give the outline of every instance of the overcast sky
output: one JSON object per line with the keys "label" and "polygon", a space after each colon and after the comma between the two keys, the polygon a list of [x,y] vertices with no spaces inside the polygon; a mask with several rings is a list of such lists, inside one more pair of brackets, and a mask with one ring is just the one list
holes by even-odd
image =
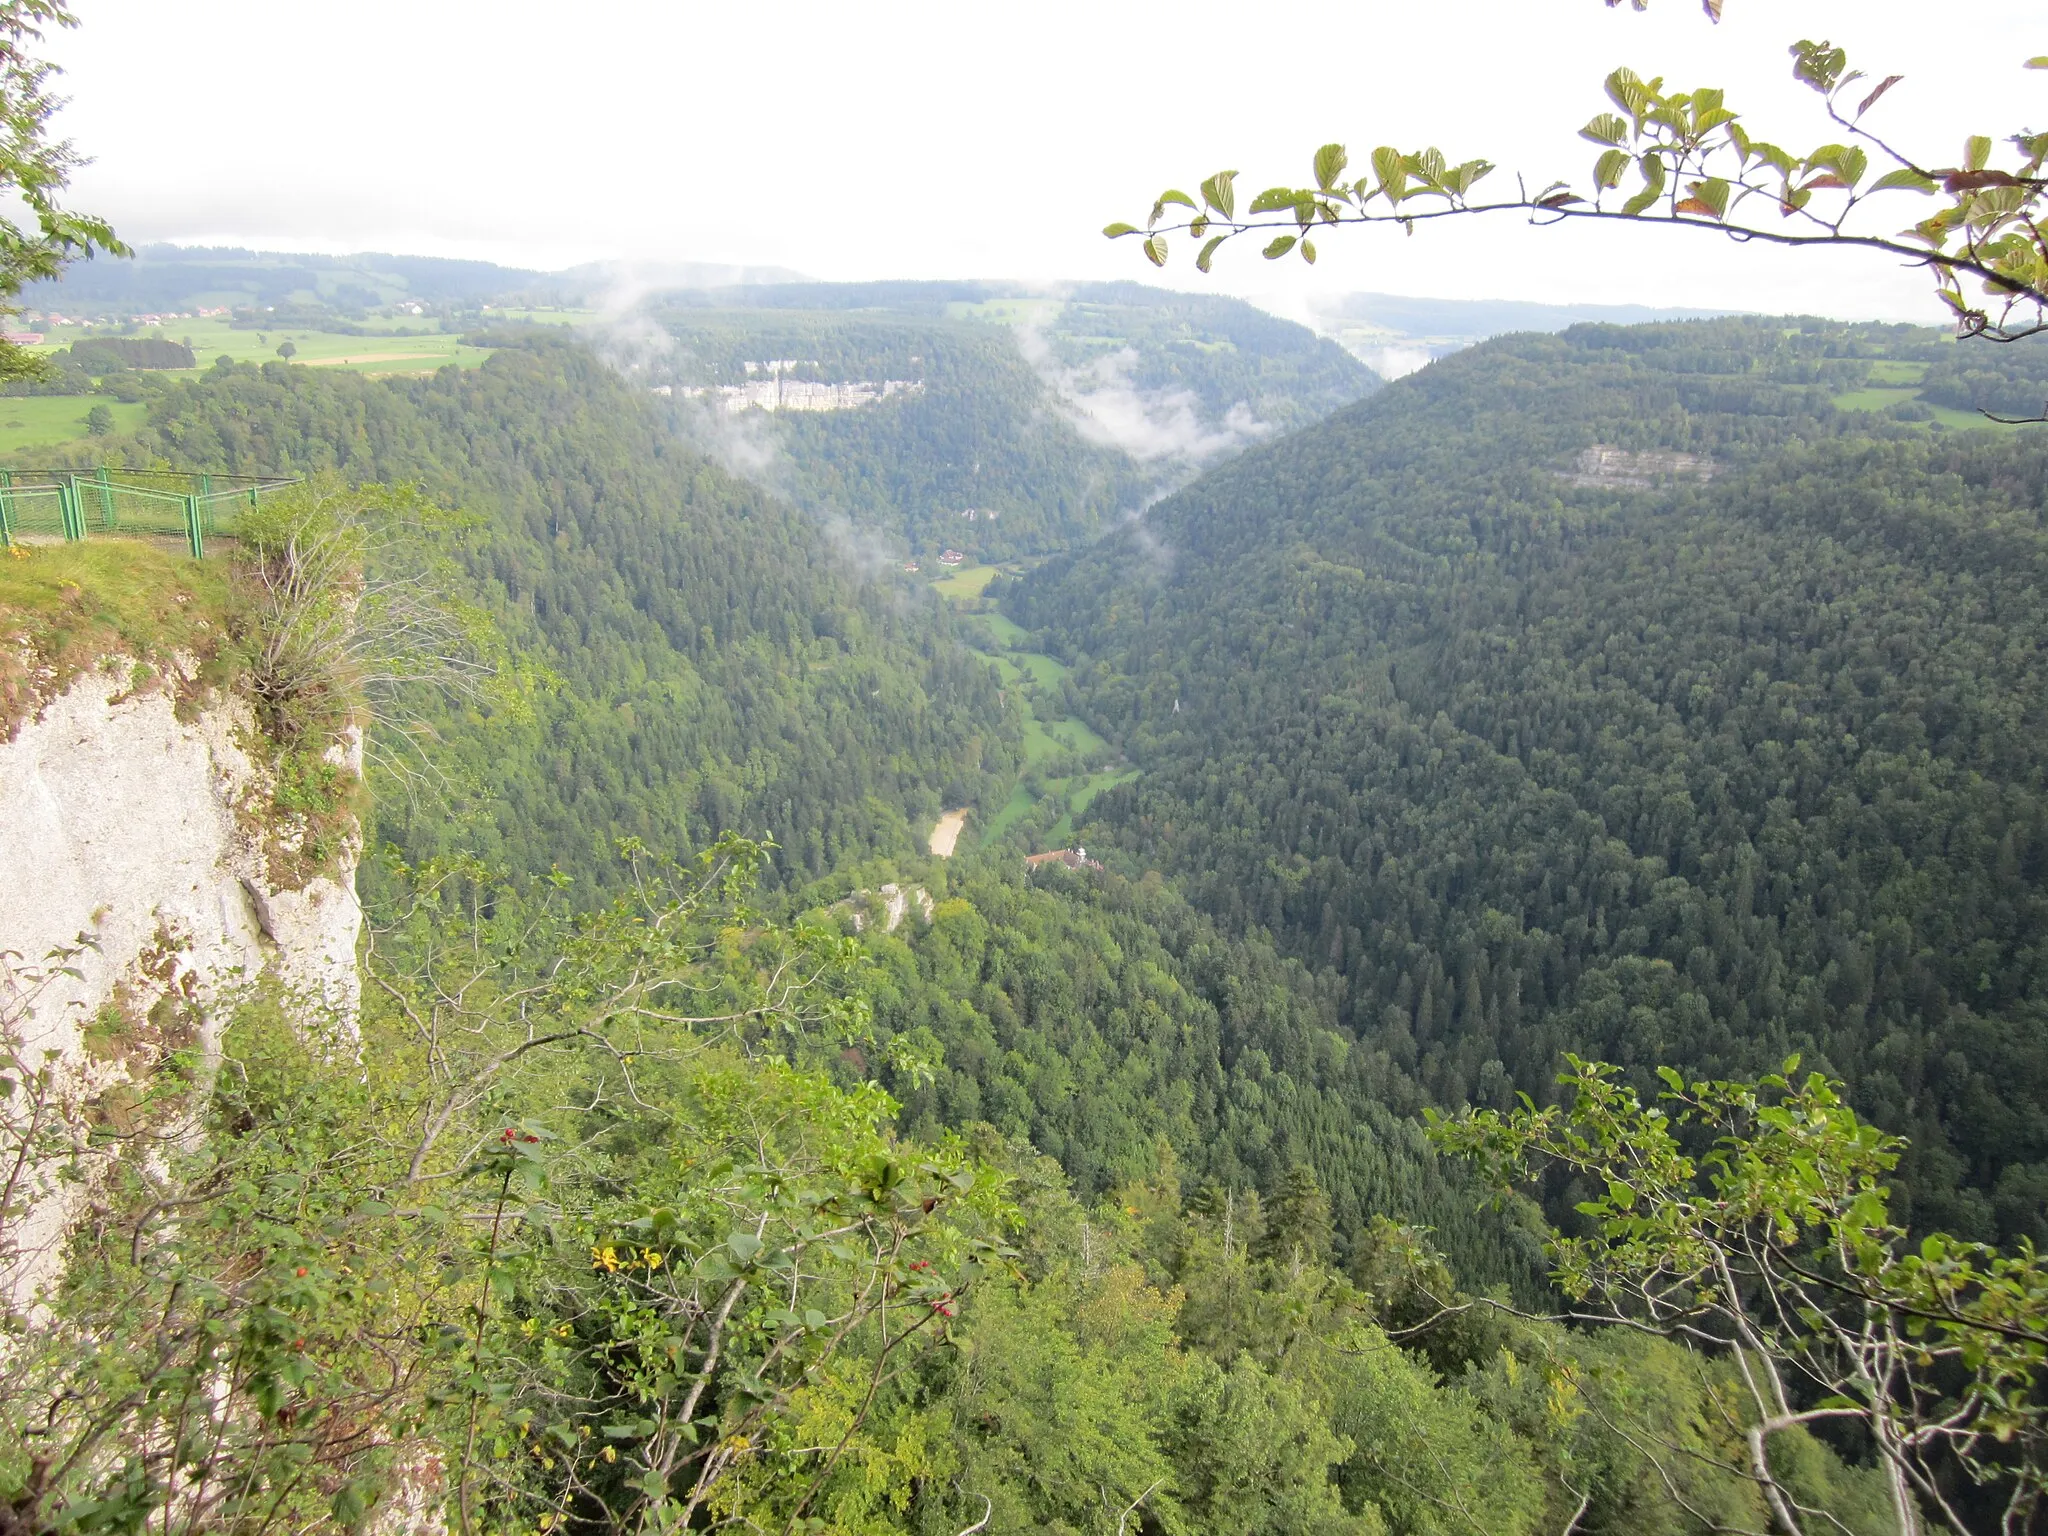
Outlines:
{"label": "overcast sky", "polygon": [[[1594,151],[1574,134],[1604,103],[1599,82],[1618,63],[1678,84],[1721,84],[1757,135],[1804,147],[1828,138],[1811,93],[1790,82],[1786,45],[1804,35],[1831,38],[1874,75],[1907,75],[1878,111],[1881,124],[1932,159],[1953,159],[1966,130],[2003,135],[2048,121],[2048,77],[2017,66],[2048,47],[2048,5],[2032,0],[1935,7],[1922,0],[1732,0],[1718,29],[1688,0],[1660,0],[1643,16],[1588,0],[1264,0],[1226,4],[1035,0],[702,3],[690,0],[74,0],[84,26],[53,43],[72,102],[60,124],[94,162],[75,179],[77,205],[110,217],[129,240],[471,256],[544,269],[608,257],[776,264],[824,278],[1150,276],[1135,247],[1102,241],[1104,222],[1142,215],[1157,189],[1235,165],[1246,188],[1301,178],[1317,143],[1439,145],[1455,159],[1483,154],[1538,181],[1584,170]],[[1924,277],[1873,261],[1735,248],[1704,235],[1591,229],[1530,230],[1505,217],[1400,236],[1373,230],[1327,241],[1317,269],[1265,265],[1247,245],[1204,281],[1177,250],[1178,281],[1287,304],[1306,287],[1448,296],[1672,304],[1931,319]]]}

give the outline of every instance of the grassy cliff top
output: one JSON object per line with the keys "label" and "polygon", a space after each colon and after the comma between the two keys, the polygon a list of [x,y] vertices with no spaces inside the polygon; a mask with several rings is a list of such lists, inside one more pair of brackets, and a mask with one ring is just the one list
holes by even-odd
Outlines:
{"label": "grassy cliff top", "polygon": [[0,739],[11,739],[21,721],[98,657],[121,653],[143,659],[182,650],[207,661],[217,658],[227,631],[228,585],[225,563],[203,563],[136,540],[106,540],[57,546],[18,546],[0,553],[0,691]]}

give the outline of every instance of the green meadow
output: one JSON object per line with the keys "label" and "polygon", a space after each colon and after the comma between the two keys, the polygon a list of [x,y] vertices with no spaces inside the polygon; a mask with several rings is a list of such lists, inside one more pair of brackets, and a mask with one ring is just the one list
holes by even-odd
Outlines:
{"label": "green meadow", "polygon": [[1924,379],[1927,366],[1924,362],[1895,359],[1878,359],[1870,363],[1866,383],[1861,387],[1832,395],[1832,403],[1841,410],[1884,412],[1904,402],[1918,402],[1930,413],[1934,422],[1953,430],[2012,430],[2011,425],[1991,421],[1975,412],[1922,401],[1918,386]]}
{"label": "green meadow", "polygon": [[945,577],[932,583],[933,589],[948,600],[959,602],[978,600],[999,572],[998,566],[984,565],[962,566]]}
{"label": "green meadow", "polygon": [[75,396],[0,397],[0,455],[13,456],[46,447],[53,447],[87,437],[86,415],[95,405],[105,405],[111,413],[116,432],[131,432],[143,424],[147,409],[144,403],[125,404],[101,395]]}
{"label": "green meadow", "polygon": [[[272,331],[238,329],[219,319],[179,321],[149,333],[192,345],[199,367],[152,373],[158,379],[196,378],[223,356],[237,363],[281,362],[278,348],[288,342],[293,348],[292,365],[340,369],[370,375],[425,374],[449,365],[470,368],[480,365],[492,349],[463,345],[458,334],[399,335],[390,333],[422,322],[393,319],[365,322],[379,334],[343,335],[289,326]],[[0,397],[0,455],[10,456],[72,444],[87,438],[86,415],[96,405],[105,405],[113,415],[113,430],[126,433],[141,427],[147,416],[147,402],[123,403],[104,395]],[[31,350],[46,354],[68,349],[71,343],[107,333],[77,328],[57,328],[52,340]]]}
{"label": "green meadow", "polygon": [[[1114,752],[1109,743],[1077,716],[1053,713],[1069,667],[1049,654],[1021,648],[1030,637],[1022,627],[997,612],[972,613],[984,634],[975,647],[995,665],[1006,686],[1017,687],[1026,713],[1024,743],[1027,775],[1060,755],[1072,756],[1086,763],[1100,763]],[[1119,761],[1078,773],[1040,779],[1046,795],[1062,798],[1066,807],[1044,836],[1045,847],[1057,848],[1071,844],[1076,822],[1102,791],[1135,778],[1138,771]],[[992,845],[1035,810],[1043,797],[1021,779],[994,815],[969,825],[967,834],[983,845]],[[958,602],[974,601],[992,578],[996,568],[983,565],[960,574],[978,577],[967,592],[953,586],[953,578],[933,584],[936,589]]]}

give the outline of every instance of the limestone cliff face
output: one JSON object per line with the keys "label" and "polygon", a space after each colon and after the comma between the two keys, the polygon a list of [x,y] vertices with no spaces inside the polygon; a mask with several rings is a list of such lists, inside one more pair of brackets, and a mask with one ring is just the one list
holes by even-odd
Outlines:
{"label": "limestone cliff face", "polygon": [[[322,874],[300,881],[271,874],[291,865],[295,827],[275,815],[265,769],[241,745],[259,740],[246,705],[230,698],[180,712],[175,697],[189,677],[153,673],[139,690],[130,658],[110,658],[52,698],[0,750],[0,1019],[23,1065],[53,1064],[54,1106],[81,1151],[87,1105],[147,1074],[172,1049],[197,1045],[202,1063],[213,1054],[232,997],[267,973],[318,1006],[352,1036],[360,994],[355,952],[362,919],[353,880],[360,845],[351,839]],[[91,1186],[60,1158],[37,1166],[26,1220],[13,1223],[0,1258],[0,1306],[28,1307],[61,1270],[63,1239]],[[329,756],[359,758],[359,740]]]}

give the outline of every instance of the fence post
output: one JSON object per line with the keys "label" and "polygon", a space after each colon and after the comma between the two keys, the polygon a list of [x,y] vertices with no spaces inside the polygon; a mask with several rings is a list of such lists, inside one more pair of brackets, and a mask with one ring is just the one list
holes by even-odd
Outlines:
{"label": "fence post", "polygon": [[183,498],[189,551],[194,559],[204,558],[204,546],[199,497],[189,495]]}
{"label": "fence post", "polygon": [[104,466],[100,466],[96,473],[100,497],[103,529],[110,530],[117,526],[117,518],[114,491],[109,478],[109,470]]}
{"label": "fence post", "polygon": [[86,535],[77,487],[74,479],[66,479],[58,483],[60,520],[66,541],[81,541]]}
{"label": "fence post", "polygon": [[14,499],[11,493],[13,474],[11,470],[0,468],[0,547],[12,548],[13,543]]}

